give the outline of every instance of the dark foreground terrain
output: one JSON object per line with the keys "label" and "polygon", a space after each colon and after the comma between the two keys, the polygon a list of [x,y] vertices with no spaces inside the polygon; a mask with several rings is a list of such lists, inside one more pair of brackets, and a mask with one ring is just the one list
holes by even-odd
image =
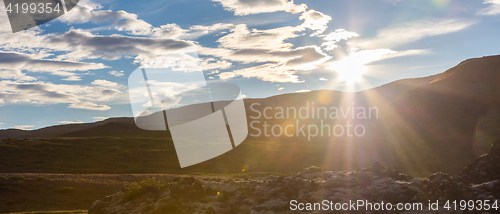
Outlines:
{"label": "dark foreground terrain", "polygon": [[[271,176],[255,179],[192,178],[188,177],[169,179],[164,180],[148,179],[139,183],[125,191],[121,191],[94,202],[88,214],[130,214],[134,213],[151,214],[178,213],[285,213],[292,212],[290,203],[291,199],[304,203],[320,203],[324,200],[328,200],[334,203],[349,203],[349,200],[362,200],[371,203],[409,203],[414,207],[405,213],[430,213],[428,203],[439,200],[439,210],[433,213],[498,213],[500,198],[500,142],[492,146],[491,152],[482,156],[456,176],[450,176],[444,173],[438,172],[427,178],[417,178],[396,172],[389,168],[376,163],[372,167],[348,172],[339,172],[325,171],[317,167],[309,167],[294,175],[288,176]],[[448,200],[453,201],[467,200],[486,202],[490,207],[488,211],[482,210],[478,212],[479,206],[473,206],[472,211],[467,211],[470,207],[457,205],[458,211],[453,211],[444,204]],[[349,213],[366,213],[365,207]],[[401,213],[401,211],[393,212],[385,210],[374,213]],[[423,204],[419,209],[416,204]]]}
{"label": "dark foreground terrain", "polygon": [[[0,173],[0,213],[17,212],[45,211],[64,210],[83,210],[80,212],[86,212],[90,204],[97,199],[124,189],[134,181],[141,180],[153,175],[100,175],[54,174],[22,173]],[[164,179],[170,175],[154,175],[154,176]]]}

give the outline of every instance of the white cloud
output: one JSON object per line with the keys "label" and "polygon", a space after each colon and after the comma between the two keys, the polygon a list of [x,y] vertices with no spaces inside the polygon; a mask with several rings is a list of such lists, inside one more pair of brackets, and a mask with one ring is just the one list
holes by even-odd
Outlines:
{"label": "white cloud", "polygon": [[108,73],[111,75],[118,77],[124,76],[124,71],[109,71]]}
{"label": "white cloud", "polygon": [[[25,70],[31,72],[45,72],[54,75],[69,77],[78,75],[73,72],[75,71],[84,71],[101,69],[109,67],[101,63],[86,63],[71,61],[63,61],[47,59],[36,59],[33,55],[20,53],[0,51],[0,67],[5,68],[10,68],[6,70],[19,70],[17,71]],[[21,76],[20,71],[18,74]]]}
{"label": "white cloud", "polygon": [[33,130],[31,129],[35,126],[31,125],[18,125],[13,127],[16,129],[27,130]]}
{"label": "white cloud", "polygon": [[346,40],[350,38],[357,37],[359,37],[359,34],[352,32],[347,31],[344,29],[337,29],[335,31],[323,36],[323,40],[328,41],[333,41],[337,42],[341,40]]}
{"label": "white cloud", "polygon": [[64,124],[80,124],[85,122],[82,121],[57,121],[57,123]]}
{"label": "white cloud", "polygon": [[104,117],[100,116],[102,117],[94,117],[92,118],[96,121],[102,121],[107,119],[110,117]]}
{"label": "white cloud", "polygon": [[306,47],[302,47],[295,49],[298,50],[313,49],[315,50],[314,54],[303,55],[303,56],[292,59],[286,62],[285,64],[291,68],[289,69],[300,70],[312,70],[318,67],[316,66],[320,64],[321,64],[331,59],[332,57],[322,52],[322,51],[319,47],[315,46],[304,46]]}
{"label": "white cloud", "polygon": [[82,109],[91,110],[95,110],[102,111],[111,109],[112,108],[106,105],[100,105],[90,102],[76,102],[78,103],[73,103],[69,105],[69,108]]}
{"label": "white cloud", "polygon": [[285,27],[277,28],[266,30],[259,30],[255,29],[249,30],[245,24],[240,24],[230,31],[232,32],[225,36],[218,39],[217,42],[219,42],[221,47],[231,49],[272,49],[270,50],[288,49],[294,45],[288,43],[284,43],[284,40],[296,37],[295,31],[298,29],[294,27]]}
{"label": "white cloud", "polygon": [[81,77],[79,76],[70,76],[65,78],[61,79],[63,80],[68,81],[81,81]]}
{"label": "white cloud", "polygon": [[431,54],[432,52],[431,50],[427,49],[410,49],[412,50],[408,50],[393,52],[389,54],[384,55],[381,57],[376,57],[376,60],[374,60],[371,62],[392,58],[401,57],[415,55],[424,55]]}
{"label": "white cloud", "polygon": [[302,89],[304,90],[300,90],[293,92],[296,93],[300,93],[309,92],[312,90]]}
{"label": "white cloud", "polygon": [[213,48],[201,47],[197,48],[200,55],[204,55],[217,57],[228,60],[242,62],[242,63],[277,62],[284,63],[288,61],[295,60],[290,64],[298,65],[300,60],[303,63],[308,63],[316,61],[321,59],[325,57],[325,54],[320,51],[322,50],[314,46],[307,46],[305,47],[288,50],[255,49],[244,49],[232,50],[221,48]]}
{"label": "white cloud", "polygon": [[[119,59],[124,56],[137,56],[137,62],[147,60],[148,56],[174,49],[182,48],[183,44],[187,42],[179,41],[179,37],[171,39],[121,36],[117,35],[105,36],[96,36],[84,30],[78,29],[71,29],[66,33],[59,35],[53,33],[43,34],[43,31],[38,27],[30,29],[13,34],[10,29],[10,25],[5,11],[0,8],[0,48],[6,51],[12,50],[21,53],[29,53],[32,58],[41,59],[51,56],[58,55],[54,60],[66,60],[77,61],[89,58],[91,59],[100,58],[111,60]],[[137,15],[123,11],[99,10],[103,7],[90,1],[80,1],[78,5],[67,14],[59,18],[62,22],[69,23],[83,23],[94,22],[98,23],[107,22],[114,24],[117,30],[123,30],[135,35],[151,35],[156,28],[141,20],[137,19]],[[208,33],[215,32],[221,29],[230,27],[232,24],[216,24],[212,26],[192,26],[190,30],[182,35],[189,37],[194,37]],[[58,52],[66,52],[62,55]],[[95,46],[102,46],[101,48]]]}
{"label": "white cloud", "polygon": [[484,4],[488,4],[490,5],[486,8],[482,10],[477,13],[479,15],[495,15],[500,14],[500,0],[485,0],[484,3]]}
{"label": "white cloud", "polygon": [[48,83],[39,81],[26,83],[17,81],[4,80],[0,82],[0,103],[9,104],[58,104],[63,103],[70,104],[70,108],[77,108],[93,110],[106,110],[110,108],[109,106],[96,104],[95,102],[111,102],[124,100],[123,94],[120,90],[98,86],[94,86],[72,85]]}
{"label": "white cloud", "polygon": [[130,19],[126,19],[119,24],[116,28],[117,30],[121,31],[125,31],[130,34],[135,35],[147,35],[151,34],[152,31],[151,27],[153,26],[148,23],[142,20],[137,19],[137,17]]}
{"label": "white cloud", "polygon": [[197,48],[200,55],[206,55],[232,61],[236,61],[244,63],[260,63],[273,62],[252,67],[226,72],[219,74],[219,79],[226,80],[240,76],[246,78],[254,77],[264,81],[277,82],[300,82],[296,73],[298,70],[308,70],[315,69],[317,65],[329,60],[331,57],[322,52],[320,48],[316,46],[306,46],[292,49],[293,45],[284,41],[298,36],[294,33],[303,30],[307,28],[315,30],[315,33],[323,32],[330,18],[321,13],[314,11],[309,11],[303,14],[304,24],[294,27],[289,26],[264,30],[250,29],[244,24],[237,25],[230,33],[222,37],[217,40],[220,44],[219,48],[213,48],[201,47]]}
{"label": "white cloud", "polygon": [[83,30],[75,29],[58,36],[46,40],[45,45],[64,51],[69,53],[56,57],[59,59],[71,59],[75,60],[100,58],[108,60],[116,60],[126,56],[135,57],[135,62],[146,62],[171,51],[181,49],[192,45],[192,43],[178,40],[156,38],[134,37],[115,35],[108,36],[94,35],[91,33]]}
{"label": "white cloud", "polygon": [[220,2],[225,9],[230,11],[234,11],[235,15],[245,15],[263,13],[267,13],[280,11],[284,11],[294,13],[304,12],[307,7],[305,4],[299,5],[294,5],[293,0],[287,1],[289,0],[211,0],[215,2]]}
{"label": "white cloud", "polygon": [[322,77],[318,79],[321,81],[328,81],[328,79]]}
{"label": "white cloud", "polygon": [[91,83],[93,85],[94,85],[106,87],[115,88],[119,86],[119,84],[117,83],[105,80],[96,80]]}
{"label": "white cloud", "polygon": [[129,13],[125,11],[121,11],[101,10],[102,6],[98,4],[94,3],[90,1],[80,1],[73,9],[63,16],[59,18],[62,22],[70,24],[91,22],[98,23],[106,22],[114,25],[115,29],[121,31],[125,31],[130,34],[137,35],[147,35],[151,34],[152,30],[152,25],[138,18],[136,14]]}
{"label": "white cloud", "polygon": [[46,56],[46,50],[37,50],[32,49],[42,45],[45,38],[46,38],[52,35],[42,35],[42,30],[38,27],[36,27],[26,30],[15,33],[12,33],[11,27],[9,21],[5,7],[0,7],[0,48],[5,51],[12,51],[29,53],[38,55],[37,59],[42,57],[40,56]]}
{"label": "white cloud", "polygon": [[467,28],[477,22],[476,21],[447,19],[443,20],[430,20],[428,19],[405,24],[380,30],[374,39],[366,40],[355,44],[361,47],[368,48],[391,48],[396,46],[414,42],[423,38],[445,34],[456,32]]}
{"label": "white cloud", "polygon": [[302,14],[299,18],[300,20],[304,20],[304,22],[301,26],[312,30],[316,32],[310,35],[314,36],[322,34],[327,28],[327,25],[332,18],[329,16],[317,11],[313,10],[310,10],[303,13]]}
{"label": "white cloud", "polygon": [[168,24],[153,29],[152,37],[167,39],[195,39],[205,35],[216,33],[230,28],[234,26],[233,24],[217,23],[213,25],[209,26],[195,25],[192,26],[188,29],[183,29],[176,24],[172,23]]}
{"label": "white cloud", "polygon": [[202,69],[205,70],[223,69],[227,69],[233,66],[232,63],[226,60],[220,60],[213,58],[204,58],[206,59],[202,59],[201,64]]}
{"label": "white cloud", "polygon": [[263,81],[274,82],[304,82],[298,79],[297,72],[303,70],[311,70],[316,68],[316,66],[323,63],[331,58],[322,52],[320,48],[315,46],[306,46],[291,50],[279,51],[272,51],[252,49],[243,50],[229,51],[219,55],[220,57],[233,60],[240,60],[244,62],[274,62],[232,71],[228,72],[223,72],[218,75],[221,80],[226,80],[240,76],[246,78],[256,78]]}
{"label": "white cloud", "polygon": [[[296,32],[303,31],[307,29],[315,31],[311,36],[315,36],[323,33],[326,29],[331,17],[315,10],[300,10],[303,12],[299,18],[304,22],[297,26],[288,26],[263,30],[255,29],[250,29],[244,24],[237,25],[232,29],[230,33],[218,39],[219,48],[211,48],[198,46],[198,53],[202,55],[220,58],[222,60],[235,61],[243,63],[266,63],[255,66],[218,74],[220,79],[225,80],[240,76],[246,78],[257,78],[264,81],[277,82],[301,82],[296,74],[299,70],[310,70],[315,69],[317,65],[321,64],[332,58],[326,54],[317,46],[308,46],[293,48],[293,44],[285,42],[286,40],[297,37]],[[256,5],[273,3],[270,1],[251,0],[239,1],[227,1],[223,0],[222,4],[227,7],[230,2],[243,5],[248,4]],[[242,8],[238,6],[233,8],[236,12]],[[213,68],[216,69],[225,69],[223,68]]]}
{"label": "white cloud", "polygon": [[327,42],[322,43],[321,47],[325,47],[325,50],[330,51],[338,47],[336,44],[340,41],[343,40],[347,40],[354,37],[359,37],[359,34],[352,32],[347,31],[344,29],[338,29],[326,35],[322,35],[323,39]]}
{"label": "white cloud", "polygon": [[[179,71],[188,73],[193,72],[198,72],[202,71],[200,60],[197,55],[195,46],[190,46],[192,47],[185,48],[178,51],[173,51],[167,54],[158,57],[142,65],[145,68],[168,68],[174,71]],[[217,65],[212,65],[208,62],[205,64],[209,67],[217,68]]]}
{"label": "white cloud", "polygon": [[220,73],[218,77],[222,80],[227,80],[239,76],[246,78],[255,78],[259,79],[263,81],[274,82],[300,82],[297,75],[295,75],[296,71],[288,69],[284,66],[270,63],[269,64],[265,64],[258,66],[247,68],[242,69],[229,72]]}
{"label": "white cloud", "polygon": [[[179,106],[182,98],[182,92],[194,90],[198,88],[199,89],[197,84],[189,83],[167,82],[162,82],[149,80],[148,82],[151,88],[155,88],[152,91],[153,100],[162,100],[162,102],[156,102],[155,107],[162,108],[170,108],[174,107]],[[130,101],[131,101],[133,106],[142,107],[146,106],[146,104],[141,101],[145,96],[149,96],[148,93],[144,94],[144,91],[140,88],[129,88]],[[134,115],[139,115],[143,110],[135,112],[134,111]],[[151,105],[152,105],[151,101],[148,101],[147,105]]]}
{"label": "white cloud", "polygon": [[10,69],[0,69],[0,79],[13,79],[21,81],[32,81],[36,80],[36,78],[28,76],[20,70],[18,69],[14,70]]}
{"label": "white cloud", "polygon": [[207,72],[207,75],[216,74],[217,74],[221,72],[218,70],[211,70],[213,71]]}
{"label": "white cloud", "polygon": [[334,48],[338,48],[337,42],[323,42],[321,46],[325,48],[326,51],[330,51],[336,49]]}

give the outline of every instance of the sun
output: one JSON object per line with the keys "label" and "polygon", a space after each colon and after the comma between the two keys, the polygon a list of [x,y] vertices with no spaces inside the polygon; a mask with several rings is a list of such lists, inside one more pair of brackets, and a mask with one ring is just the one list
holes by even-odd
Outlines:
{"label": "sun", "polygon": [[345,59],[332,63],[331,66],[327,67],[327,69],[335,71],[339,75],[339,79],[349,85],[356,83],[361,81],[364,73],[365,73],[367,69],[363,62],[361,60],[357,60],[357,58],[345,58]]}

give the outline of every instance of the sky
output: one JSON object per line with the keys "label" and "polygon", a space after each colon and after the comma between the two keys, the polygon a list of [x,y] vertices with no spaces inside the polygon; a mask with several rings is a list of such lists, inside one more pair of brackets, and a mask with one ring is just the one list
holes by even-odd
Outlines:
{"label": "sky", "polygon": [[422,77],[440,73],[469,58],[500,54],[500,0],[314,0],[310,1],[270,0],[154,0],[149,1],[109,0],[96,1],[82,0],[75,8],[57,19],[31,29],[13,33],[4,7],[0,5],[0,129],[14,128],[27,130],[56,125],[99,121],[112,117],[131,117],[132,113],[127,83],[129,75],[139,67],[158,57],[183,47],[195,47],[204,73],[208,81],[232,83],[240,87],[245,98],[261,98],[281,94],[317,90],[358,91],[375,87],[400,79]]}

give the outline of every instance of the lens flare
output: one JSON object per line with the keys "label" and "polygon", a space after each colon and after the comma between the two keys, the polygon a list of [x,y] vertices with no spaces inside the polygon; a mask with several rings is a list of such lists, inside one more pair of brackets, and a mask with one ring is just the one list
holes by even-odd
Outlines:
{"label": "lens flare", "polygon": [[358,58],[347,58],[349,59],[342,60],[334,63],[326,69],[329,69],[335,71],[339,75],[339,79],[343,81],[347,84],[353,84],[357,82],[360,82],[364,73],[365,73],[367,69],[363,62],[359,60],[356,59]]}
{"label": "lens flare", "polygon": [[450,2],[450,0],[432,0],[433,5],[437,8],[445,8]]}

